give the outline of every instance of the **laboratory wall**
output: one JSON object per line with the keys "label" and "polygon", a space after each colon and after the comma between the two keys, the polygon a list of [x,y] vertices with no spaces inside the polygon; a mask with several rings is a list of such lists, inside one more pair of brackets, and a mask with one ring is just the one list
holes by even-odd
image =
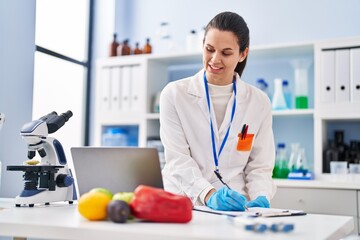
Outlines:
{"label": "laboratory wall", "polygon": [[20,130],[23,124],[31,120],[32,108],[33,75],[34,67],[35,35],[35,0],[0,0],[0,112],[6,115],[5,122],[0,132],[0,160],[2,163],[0,193],[0,197],[13,197],[19,194],[23,187],[22,172],[6,172],[6,166],[22,164],[23,161],[27,159],[27,151],[25,142],[21,139]]}
{"label": "laboratory wall", "polygon": [[193,29],[198,31],[207,24],[209,20],[221,11],[233,11],[243,16],[250,29],[251,45],[291,43],[356,36],[360,36],[360,29],[358,25],[360,21],[360,1],[356,0],[315,0],[270,0],[228,0],[224,1],[214,0],[185,0],[179,1],[157,0],[128,0],[127,8],[123,9],[123,4],[117,4],[115,29],[119,34],[119,40],[130,38],[130,42],[133,46],[137,41],[144,45],[145,37],[151,37],[156,51],[156,37],[161,22],[168,22],[172,38],[178,47],[179,51],[184,50],[186,35]]}

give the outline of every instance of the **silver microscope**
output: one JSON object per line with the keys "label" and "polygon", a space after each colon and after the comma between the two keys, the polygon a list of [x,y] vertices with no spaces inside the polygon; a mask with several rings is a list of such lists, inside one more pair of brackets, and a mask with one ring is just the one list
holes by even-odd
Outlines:
{"label": "silver microscope", "polygon": [[[68,167],[66,157],[61,143],[56,139],[48,136],[48,134],[54,133],[64,125],[73,114],[70,110],[60,115],[55,112],[50,113],[37,120],[27,123],[21,128],[21,136],[27,144],[29,161],[25,161],[23,165],[19,165],[7,166],[7,170],[12,171],[23,171],[24,188],[20,194],[16,197],[15,204],[18,207],[25,204],[32,208],[36,203],[48,205],[52,202],[68,201],[70,205],[77,199],[73,176],[70,169]],[[36,151],[40,156],[42,161],[30,160],[35,157]]]}

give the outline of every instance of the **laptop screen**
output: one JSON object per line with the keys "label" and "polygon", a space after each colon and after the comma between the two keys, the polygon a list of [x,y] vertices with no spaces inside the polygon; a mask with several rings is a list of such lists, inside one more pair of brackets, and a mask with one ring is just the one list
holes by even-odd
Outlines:
{"label": "laptop screen", "polygon": [[71,151],[75,173],[75,175],[79,196],[97,187],[106,188],[114,193],[121,192],[133,192],[137,186],[141,184],[161,188],[163,188],[162,178],[158,152],[155,148],[118,147],[72,147]]}

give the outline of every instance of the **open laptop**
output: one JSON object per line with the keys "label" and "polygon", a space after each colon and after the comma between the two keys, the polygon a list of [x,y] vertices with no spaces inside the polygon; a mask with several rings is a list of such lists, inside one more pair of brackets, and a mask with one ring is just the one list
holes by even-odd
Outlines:
{"label": "open laptop", "polygon": [[155,148],[120,147],[72,147],[71,152],[79,196],[96,187],[106,188],[110,190],[114,193],[121,192],[133,192],[137,186],[141,184],[161,188],[163,188],[162,178],[158,152]]}

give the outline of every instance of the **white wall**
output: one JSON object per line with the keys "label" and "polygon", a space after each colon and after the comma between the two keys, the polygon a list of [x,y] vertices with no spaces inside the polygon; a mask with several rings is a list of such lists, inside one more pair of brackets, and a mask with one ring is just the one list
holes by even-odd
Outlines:
{"label": "white wall", "polygon": [[35,34],[35,0],[0,0],[0,112],[6,113],[6,121],[0,133],[0,160],[2,163],[2,175],[0,191],[0,197],[13,197],[19,194],[23,187],[22,172],[10,172],[5,170],[7,165],[16,165],[20,164],[27,159],[27,151],[25,142],[20,138],[20,131],[23,124],[27,122],[31,121],[32,105],[33,74],[34,68]]}
{"label": "white wall", "polygon": [[[192,29],[199,30],[202,26],[206,25],[211,18],[221,11],[231,11],[236,12],[242,16],[248,24],[250,31],[251,45],[312,41],[317,40],[349,37],[354,36],[360,36],[360,1],[356,0],[270,0],[227,0],[223,1],[215,0],[184,0],[180,1],[156,0],[128,0],[130,3],[126,14],[126,18],[122,21],[116,21],[116,28],[118,33],[121,33],[119,39],[130,38],[133,46],[136,41],[143,43],[148,35],[155,41],[155,34],[161,21],[168,20],[172,28],[173,37],[181,47],[184,47],[186,34]],[[119,5],[116,10],[118,19],[120,14],[125,16],[123,7]]]}

